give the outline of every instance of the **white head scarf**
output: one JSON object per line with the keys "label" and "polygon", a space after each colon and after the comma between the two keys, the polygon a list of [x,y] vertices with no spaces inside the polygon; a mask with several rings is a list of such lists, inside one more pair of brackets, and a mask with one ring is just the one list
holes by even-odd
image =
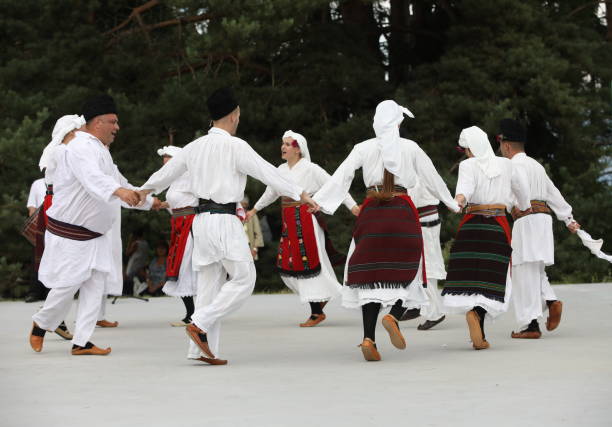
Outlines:
{"label": "white head scarf", "polygon": [[54,160],[52,154],[56,146],[60,145],[67,134],[72,131],[81,127],[85,124],[85,120],[83,116],[75,115],[66,115],[58,119],[52,132],[52,139],[45,148],[39,161],[39,166],[41,170],[51,167]]}
{"label": "white head scarf", "polygon": [[283,139],[289,137],[296,141],[300,149],[303,158],[305,158],[309,161],[311,160],[307,144],[306,138],[302,135],[291,130],[287,130],[283,135]]}
{"label": "white head scarf", "polygon": [[414,119],[414,115],[406,108],[399,105],[393,100],[385,100],[377,105],[373,123],[373,127],[377,138],[383,161],[383,165],[388,171],[397,176],[401,176],[401,166],[398,160],[402,158],[399,142],[400,138],[399,129],[399,125],[403,120],[405,115]]}
{"label": "white head scarf", "polygon": [[459,137],[458,144],[464,148],[469,148],[481,169],[489,179],[498,176],[501,172],[498,162],[487,136],[487,135],[483,130],[476,126],[474,126],[463,129]]}
{"label": "white head scarf", "polygon": [[181,147],[173,146],[165,146],[160,149],[157,150],[157,154],[160,156],[167,156],[174,157],[180,153],[182,149]]}
{"label": "white head scarf", "polygon": [[404,114],[413,119],[414,115],[406,108],[397,104],[394,100],[385,100],[377,105],[374,117],[373,127],[377,138],[387,139],[388,138],[399,138],[399,129],[398,125],[404,120]]}

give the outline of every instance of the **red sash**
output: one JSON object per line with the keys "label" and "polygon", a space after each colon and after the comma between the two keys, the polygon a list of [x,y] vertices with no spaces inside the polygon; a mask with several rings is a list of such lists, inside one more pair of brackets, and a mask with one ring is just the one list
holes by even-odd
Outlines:
{"label": "red sash", "polygon": [[171,242],[166,264],[166,281],[177,281],[187,242],[195,215],[186,215],[171,218]]}

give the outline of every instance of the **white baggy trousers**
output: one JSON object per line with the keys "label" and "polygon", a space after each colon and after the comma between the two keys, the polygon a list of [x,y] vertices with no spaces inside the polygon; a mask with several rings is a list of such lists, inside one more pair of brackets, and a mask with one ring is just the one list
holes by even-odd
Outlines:
{"label": "white baggy trousers", "polygon": [[[221,319],[240,308],[254,290],[256,278],[256,271],[253,261],[234,261],[225,259],[202,267],[197,271],[197,295],[195,299],[195,311],[192,317],[192,323],[207,333],[208,344],[211,351],[215,356],[219,358],[219,340],[221,324]],[[187,358],[196,359],[202,356],[209,357],[202,353],[197,345],[190,340]]]}
{"label": "white baggy trousers", "polygon": [[79,297],[75,328],[72,343],[81,347],[85,346],[93,334],[100,310],[105,289],[107,273],[103,273],[93,269],[90,278],[76,286],[51,288],[41,310],[32,317],[33,321],[41,328],[50,331],[54,331],[66,317],[70,309],[75,294],[79,290]]}
{"label": "white baggy trousers", "polygon": [[513,289],[512,302],[514,306],[516,320],[520,330],[525,329],[532,320],[536,320],[542,318],[547,309],[546,301],[552,301],[557,299],[546,275],[544,262],[527,262],[517,265],[512,265],[512,273]]}

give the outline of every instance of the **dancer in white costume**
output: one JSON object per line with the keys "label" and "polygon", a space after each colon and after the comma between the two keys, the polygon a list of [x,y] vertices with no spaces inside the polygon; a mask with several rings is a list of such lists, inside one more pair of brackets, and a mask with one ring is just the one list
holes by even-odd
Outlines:
{"label": "dancer in white costume", "polygon": [[[313,327],[325,320],[326,316],[323,311],[324,305],[340,293],[341,286],[338,282],[332,265],[344,262],[346,258],[334,251],[326,235],[325,224],[321,214],[312,215],[297,201],[283,198],[282,203],[283,224],[277,264],[281,277],[286,286],[299,295],[302,303],[309,303],[311,310],[311,315],[306,321],[300,324],[301,327]],[[300,134],[289,130],[284,133],[281,146],[281,157],[286,161],[277,168],[312,195],[316,193],[330,177],[326,171],[311,160],[306,138]],[[267,187],[264,193],[256,203],[253,209],[247,213],[247,220],[258,212],[276,201],[279,197],[272,187]],[[359,208],[351,196],[347,195],[344,204],[356,217],[359,212]],[[326,246],[332,250],[336,256],[332,264]],[[319,259],[313,266],[312,258]]]}
{"label": "dancer in white costume", "polygon": [[54,330],[65,317],[71,305],[74,294],[79,291],[80,295],[72,349],[72,355],[105,355],[110,353],[110,348],[102,349],[92,344],[89,340],[94,330],[102,299],[113,273],[112,239],[111,232],[119,199],[133,206],[139,203],[140,197],[136,192],[122,187],[114,177],[114,164],[106,145],[113,141],[119,128],[114,101],[107,94],[88,100],[84,107],[84,117],[87,122],[85,132],[77,132],[75,138],[57,159],[57,168],[53,178],[58,187],[53,204],[48,211],[48,225],[45,237],[45,251],[41,262],[40,273],[41,282],[51,289],[42,309],[32,317],[34,321],[30,338],[30,346],[37,352],[41,351],[46,330]]}
{"label": "dancer in white costume", "polygon": [[529,197],[532,210],[522,214],[516,207],[513,211],[514,223],[512,233],[512,271],[513,289],[512,302],[519,332],[512,332],[512,338],[535,339],[542,337],[538,321],[549,311],[546,327],[549,331],[555,330],[561,321],[562,302],[558,300],[547,278],[545,267],[554,264],[554,243],[551,214],[554,212],[558,219],[564,222],[570,232],[575,233],[581,226],[573,219],[572,209],[547,175],[543,166],[525,153],[526,131],[520,123],[511,119],[505,119],[500,122],[500,132],[498,138],[502,154],[509,159],[525,176],[529,185]]}
{"label": "dancer in white costume", "polygon": [[407,346],[397,323],[406,308],[415,308],[428,304],[428,299],[423,287],[422,238],[416,209],[406,191],[416,185],[417,175],[423,184],[453,211],[459,211],[457,203],[451,198],[446,186],[427,155],[412,141],[400,138],[398,130],[404,114],[413,117],[409,110],[388,99],[377,106],[373,126],[376,137],[355,145],[352,151],[314,198],[324,212],[333,213],[346,197],[356,170],[362,167],[364,183],[368,191],[368,197],[362,205],[349,251],[342,294],[343,306],[350,308],[361,308],[363,317],[364,337],[361,347],[365,360],[376,361],[381,359],[375,344],[375,330],[380,307],[393,306],[390,313],[383,317],[383,325],[389,334],[393,345],[401,349]]}
{"label": "dancer in white costume", "polygon": [[[429,300],[429,304],[419,309],[407,310],[400,320],[407,320],[420,315],[425,318],[425,322],[419,325],[417,329],[422,330],[428,330],[445,320],[445,312],[438,288],[438,280],[445,280],[446,274],[440,241],[441,221],[438,210],[439,200],[417,180],[417,185],[408,192],[415,204],[419,215],[423,239],[427,281],[426,289]],[[451,193],[447,190],[449,198]]]}
{"label": "dancer in white costume", "polygon": [[[170,248],[166,265],[166,283],[162,289],[165,294],[182,299],[186,310],[186,316],[179,322],[172,322],[171,326],[187,326],[191,321],[191,317],[194,311],[194,297],[197,291],[197,282],[196,273],[192,268],[193,238],[191,228],[195,213],[194,207],[198,206],[198,199],[190,192],[190,181],[189,174],[185,173],[169,186],[166,195],[166,199],[172,214],[171,224],[172,228]],[[165,146],[157,151],[158,155],[162,156],[165,164],[181,152],[182,148],[174,146]]]}
{"label": "dancer in white costume", "polygon": [[504,211],[511,210],[514,199],[518,200],[518,205],[521,210],[529,209],[528,185],[524,176],[516,169],[508,159],[495,156],[485,132],[475,126],[462,130],[459,139],[459,145],[464,149],[469,158],[460,163],[456,194],[456,200],[463,206],[467,206],[466,214],[460,224],[451,251],[448,272],[443,293],[443,302],[448,312],[465,314],[474,350],[489,349],[489,344],[484,335],[484,320],[486,313],[493,318],[507,311],[512,286],[509,264],[512,249],[510,245],[511,233]]}
{"label": "dancer in white costume", "polygon": [[239,124],[240,110],[231,90],[225,87],[214,92],[207,101],[213,124],[207,135],[197,139],[186,146],[143,185],[141,194],[161,192],[184,173],[189,171],[191,192],[200,198],[192,228],[194,237],[193,267],[198,271],[198,294],[196,310],[192,317],[192,322],[186,329],[188,335],[198,346],[202,355],[198,359],[209,364],[226,364],[226,360],[218,359],[220,323],[223,318],[238,309],[253,292],[256,276],[254,262],[242,224],[236,215],[236,205],[243,199],[247,175],[252,176],[271,186],[280,194],[309,204],[314,211],[318,207],[304,191],[262,158],[244,141],[233,136]]}

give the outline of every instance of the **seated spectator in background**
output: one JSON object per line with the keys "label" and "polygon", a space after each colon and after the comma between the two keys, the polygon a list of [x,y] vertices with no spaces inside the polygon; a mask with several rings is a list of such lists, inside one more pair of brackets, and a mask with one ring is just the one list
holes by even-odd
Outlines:
{"label": "seated spectator in background", "polygon": [[169,247],[166,241],[160,241],[157,245],[155,251],[155,257],[149,265],[147,276],[147,286],[146,290],[151,296],[162,295],[161,289],[164,285],[166,281],[166,263]]}
{"label": "seated spectator in background", "polygon": [[[243,223],[249,244],[250,249],[254,260],[258,260],[258,252],[259,248],[263,247],[264,243],[262,231],[259,220],[257,214],[255,214],[248,220]],[[249,208],[249,199],[246,195],[240,203],[246,212]]]}
{"label": "seated spectator in background", "polygon": [[146,276],[145,267],[147,266],[148,262],[150,248],[148,243],[144,238],[144,229],[140,228],[135,231],[130,237],[126,248],[126,257],[129,257],[125,273],[123,295],[132,295],[139,292],[134,292],[134,277],[138,277],[141,282],[145,282]]}

